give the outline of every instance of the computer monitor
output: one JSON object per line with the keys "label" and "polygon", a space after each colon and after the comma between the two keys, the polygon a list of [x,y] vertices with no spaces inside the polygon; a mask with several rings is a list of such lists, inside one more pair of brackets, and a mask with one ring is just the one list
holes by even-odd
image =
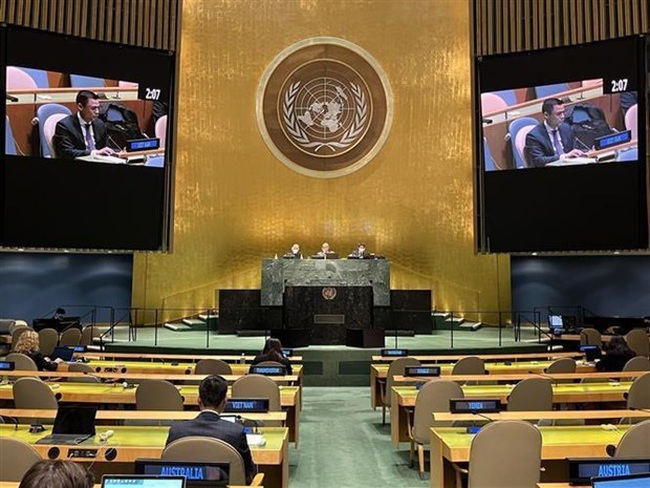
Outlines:
{"label": "computer monitor", "polygon": [[584,353],[586,361],[591,362],[601,359],[602,355],[602,352],[599,346],[595,345],[580,345],[580,351]]}
{"label": "computer monitor", "polygon": [[50,356],[51,360],[60,359],[65,362],[69,362],[72,360],[74,353],[74,348],[70,347],[55,347],[54,351]]}
{"label": "computer monitor", "polygon": [[549,329],[553,335],[560,335],[564,332],[564,328],[563,319],[561,315],[549,315],[548,318]]}
{"label": "computer monitor", "polygon": [[144,475],[103,475],[101,488],[123,488],[127,486],[136,486],[139,488],[186,488],[186,478],[183,476],[166,476]]}
{"label": "computer monitor", "polygon": [[135,462],[135,473],[139,475],[172,476],[184,476],[186,479],[186,488],[218,487],[227,486],[229,479],[230,467],[229,463],[186,462],[182,462],[156,459],[137,459]]}

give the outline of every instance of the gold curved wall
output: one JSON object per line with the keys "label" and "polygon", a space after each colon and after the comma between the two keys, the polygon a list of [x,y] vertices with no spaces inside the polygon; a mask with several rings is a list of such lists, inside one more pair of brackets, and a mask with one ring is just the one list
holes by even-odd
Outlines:
{"label": "gold curved wall", "polygon": [[[474,255],[469,1],[449,0],[303,0],[297,1],[184,0],[182,15],[173,251],[167,255],[144,253],[135,256],[133,306],[194,308],[215,306],[215,289],[260,287],[260,259],[284,252],[296,240],[308,254],[315,251],[325,239],[340,253],[347,254],[358,241],[366,242],[370,250],[386,255],[392,263],[392,288],[432,288],[438,310],[510,310],[510,274],[508,257]],[[317,36],[334,36],[356,43],[375,57],[389,77],[394,97],[394,120],[387,142],[373,161],[352,175],[328,180],[314,179],[295,173],[274,158],[262,140],[255,118],[255,93],[264,70],[279,52],[299,40]]]}

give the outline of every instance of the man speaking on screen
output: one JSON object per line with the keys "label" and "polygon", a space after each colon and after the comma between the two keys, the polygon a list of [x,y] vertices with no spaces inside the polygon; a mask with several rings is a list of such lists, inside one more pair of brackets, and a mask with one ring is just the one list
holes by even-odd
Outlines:
{"label": "man speaking on screen", "polygon": [[565,107],[563,102],[557,98],[549,98],[542,103],[542,112],[544,120],[532,129],[526,136],[525,152],[529,167],[543,167],[551,163],[585,155],[584,152],[574,147],[574,137],[572,128],[564,122]]}
{"label": "man speaking on screen", "polygon": [[54,154],[56,158],[71,159],[86,156],[112,156],[116,152],[107,146],[107,135],[104,123],[98,117],[100,104],[98,94],[88,90],[82,90],[76,95],[77,113],[65,117],[57,123],[53,140]]}

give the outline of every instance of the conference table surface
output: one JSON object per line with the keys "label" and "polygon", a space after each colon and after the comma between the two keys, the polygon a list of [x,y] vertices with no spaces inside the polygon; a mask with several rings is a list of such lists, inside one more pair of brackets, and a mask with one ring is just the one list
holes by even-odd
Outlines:
{"label": "conference table surface", "polygon": [[[0,481],[0,488],[18,488],[21,482],[9,481]],[[253,485],[227,485],[227,488],[251,488]],[[101,488],[101,484],[93,484],[93,488]],[[255,488],[264,488],[264,485],[255,485]]]}
{"label": "conference table surface", "polygon": [[[622,382],[618,383],[570,383],[553,385],[553,403],[617,402],[624,402],[624,395],[629,389],[631,382]],[[414,407],[418,391],[415,386],[394,386],[392,392],[390,417],[391,431],[391,439],[395,448],[398,449],[400,442],[408,442],[407,416]],[[501,403],[505,405],[514,385],[466,385],[461,387],[466,398],[486,398],[499,399]]]}
{"label": "conference table surface", "polygon": [[614,382],[623,379],[629,381],[649,373],[649,371],[630,371],[628,372],[611,372],[581,373],[545,373],[541,375],[537,373],[525,373],[478,375],[465,375],[441,376],[426,377],[395,375],[393,378],[395,384],[416,383],[420,383],[435,380],[452,380],[462,382],[507,382],[511,383],[531,378],[546,378],[556,382],[579,382],[584,379]]}
{"label": "conference table surface", "polygon": [[[60,403],[88,403],[101,405],[105,404],[120,405],[130,405],[135,406],[136,400],[136,388],[125,387],[120,384],[86,383],[46,383],[57,397]],[[299,419],[300,411],[297,407],[299,403],[300,387],[296,386],[279,386],[280,392],[282,409],[287,412],[287,426],[289,430],[289,440],[297,445],[299,441]],[[198,385],[180,385],[176,387],[183,397],[185,406],[198,407]],[[7,401],[13,401],[13,384],[0,384],[0,400]],[[229,387],[228,396],[231,397],[231,388]]]}
{"label": "conference table surface", "polygon": [[[90,376],[104,380],[110,380],[122,382],[131,380],[131,382],[136,383],[143,380],[154,379],[162,379],[172,382],[183,382],[194,381],[198,383],[209,375],[207,374],[179,374],[163,375],[155,373],[132,373],[110,372],[93,373],[79,372],[70,372],[68,368],[68,363],[61,363],[60,368],[55,371],[38,371],[16,370],[6,374],[16,379],[16,377],[39,377],[43,379],[51,378],[76,379],[84,378]],[[299,377],[296,375],[266,376],[279,384],[297,385]],[[241,378],[248,375],[247,373],[243,374],[221,375],[227,382],[232,383]]]}
{"label": "conference table surface", "polygon": [[[522,361],[527,361],[545,359],[574,358],[580,358],[585,355],[580,352],[551,352],[529,353],[511,353],[489,354],[476,354],[475,356],[487,361],[511,360],[515,362]],[[408,356],[416,359],[422,362],[432,363],[443,362],[455,362],[469,355],[466,354],[458,355],[410,355]],[[373,362],[392,362],[401,356],[378,356],[376,355],[371,357]]]}
{"label": "conference table surface", "polygon": [[[248,363],[252,362],[256,356],[250,355],[195,354],[157,353],[138,353],[99,351],[85,351],[76,353],[75,356],[92,359],[119,360],[148,360],[153,362],[157,360],[191,362],[195,363],[204,359],[218,359],[230,363],[238,363],[243,360]],[[292,362],[302,362],[302,356],[289,356],[288,359]]]}
{"label": "conference table surface", "polygon": [[[485,368],[490,375],[500,375],[530,373],[539,373],[544,374],[544,370],[552,364],[553,360],[539,361],[536,360],[530,361],[523,360],[515,362],[508,361],[504,362],[485,362]],[[383,406],[381,392],[388,373],[389,364],[383,363],[378,364],[371,364],[371,405],[373,409]],[[595,372],[595,366],[591,363],[579,361],[576,367],[576,373],[590,373]],[[451,376],[451,372],[453,368],[453,364],[441,364],[441,376]]]}
{"label": "conference table surface", "polygon": [[[599,426],[565,426],[537,427],[542,435],[542,461],[563,460],[567,457],[607,457],[606,446],[611,444],[616,446],[625,432],[629,429],[629,425],[620,425],[614,430],[605,430]],[[431,429],[430,460],[431,471],[430,486],[434,488],[442,488],[450,485],[444,481],[453,479],[454,471],[450,463],[468,462],[470,447],[474,435],[466,433],[466,428],[450,427],[437,427]]]}
{"label": "conference table surface", "polygon": [[[13,425],[0,425],[0,438],[11,438],[20,440],[33,446],[39,453],[43,459],[48,459],[51,448],[56,446],[60,451],[56,459],[69,459],[71,449],[97,449],[96,457],[74,457],[75,462],[94,463],[131,463],[140,458],[150,458],[157,459],[161,457],[167,437],[169,428],[164,426],[110,426],[114,433],[105,443],[99,439],[100,429],[96,436],[77,445],[35,444],[40,439],[48,435],[48,431],[35,434],[29,433],[29,425],[19,425],[16,430]],[[250,446],[253,460],[264,474],[264,487],[288,487],[288,429],[284,427],[263,427],[258,430],[263,434],[266,442],[264,446]],[[110,461],[105,457],[112,447],[115,451],[116,457]]]}

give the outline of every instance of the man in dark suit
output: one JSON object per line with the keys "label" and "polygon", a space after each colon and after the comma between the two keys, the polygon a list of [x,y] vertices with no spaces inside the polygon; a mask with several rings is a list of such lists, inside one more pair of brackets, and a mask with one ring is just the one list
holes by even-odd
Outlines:
{"label": "man in dark suit", "polygon": [[197,436],[210,437],[222,440],[233,446],[242,456],[249,484],[257,471],[256,466],[253,461],[246,437],[242,426],[222,419],[220,415],[225,407],[227,399],[226,395],[228,386],[226,380],[220,376],[212,375],[203,379],[199,387],[199,407],[201,411],[195,419],[187,421],[174,422],[170,428],[166,445],[180,438],[191,436]]}
{"label": "man in dark suit", "polygon": [[103,155],[110,156],[116,153],[107,146],[107,135],[104,123],[98,118],[100,102],[97,94],[88,90],[82,90],[77,94],[76,101],[78,112],[62,119],[57,123],[52,141],[56,158],[70,159],[91,155]]}
{"label": "man in dark suit", "polygon": [[544,167],[550,163],[585,155],[580,149],[574,148],[574,135],[570,126],[564,123],[565,106],[559,98],[549,98],[543,102],[542,109],[544,120],[530,131],[526,137],[525,153],[529,167]]}

